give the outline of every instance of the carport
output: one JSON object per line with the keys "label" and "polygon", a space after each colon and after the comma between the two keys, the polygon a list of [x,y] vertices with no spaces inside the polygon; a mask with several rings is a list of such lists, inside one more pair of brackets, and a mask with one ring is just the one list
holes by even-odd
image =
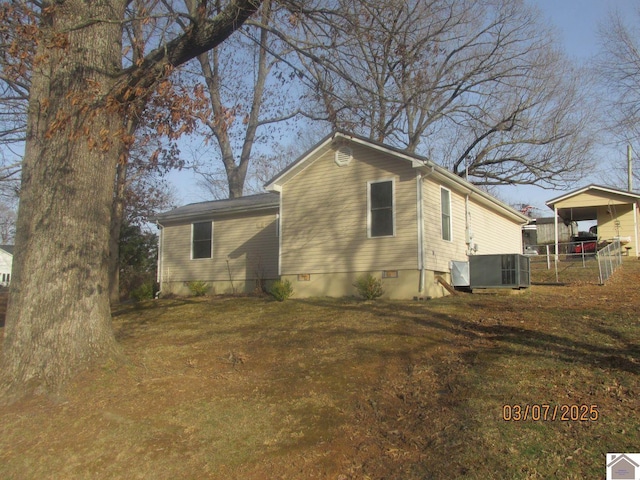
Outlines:
{"label": "carport", "polygon": [[598,244],[611,243],[618,238],[629,256],[639,257],[639,240],[640,194],[597,185],[590,185],[573,191],[548,201],[546,205],[555,212],[555,251],[558,252],[558,216],[566,221],[575,221],[596,220],[598,227]]}

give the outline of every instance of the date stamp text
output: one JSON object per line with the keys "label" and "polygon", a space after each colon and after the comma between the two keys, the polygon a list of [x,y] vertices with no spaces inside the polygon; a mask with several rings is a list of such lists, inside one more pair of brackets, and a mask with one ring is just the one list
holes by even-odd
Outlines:
{"label": "date stamp text", "polygon": [[599,412],[598,405],[590,404],[528,404],[504,404],[502,410],[502,419],[505,421],[517,422],[532,421],[570,421],[593,422],[599,420]]}

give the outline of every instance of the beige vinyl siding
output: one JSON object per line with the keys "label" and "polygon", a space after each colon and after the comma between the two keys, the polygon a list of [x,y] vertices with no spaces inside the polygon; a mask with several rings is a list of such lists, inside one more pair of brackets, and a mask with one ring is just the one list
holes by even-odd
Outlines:
{"label": "beige vinyl siding", "polygon": [[623,238],[630,237],[630,241],[622,246],[625,247],[632,247],[629,255],[637,255],[635,249],[637,232],[635,231],[633,205],[629,204],[625,205],[621,205],[598,208],[597,222],[598,226],[598,241],[611,241],[618,236]]}
{"label": "beige vinyl siding", "polygon": [[450,192],[452,235],[451,241],[442,239],[441,197],[441,184],[428,177],[423,180],[423,205],[424,227],[424,260],[426,269],[441,272],[448,272],[450,268],[448,263],[452,260],[466,260],[465,227],[465,196],[447,187]]}
{"label": "beige vinyl siding", "polygon": [[488,254],[522,253],[522,228],[521,224],[507,218],[494,211],[490,211],[486,206],[477,203],[473,201],[473,196],[471,196],[469,209],[470,213],[469,218],[469,222],[473,237],[472,242],[478,246],[477,254],[483,255]]}
{"label": "beige vinyl siding", "polygon": [[[417,269],[416,182],[416,172],[408,162],[390,158],[375,150],[353,145],[353,160],[346,166],[339,166],[335,163],[333,150],[322,155],[285,184],[282,191],[281,232],[282,237],[281,254],[281,274],[347,272],[370,271],[388,269]],[[367,195],[369,182],[383,181],[394,179],[395,232],[393,237],[368,238],[367,229],[368,208]]]}
{"label": "beige vinyl siding", "polygon": [[273,210],[267,213],[238,214],[213,219],[213,239],[212,258],[191,259],[191,223],[170,224],[164,225],[163,238],[162,278],[164,282],[181,282],[198,280],[207,281],[228,281],[230,268],[232,279],[238,280],[262,278],[269,279],[277,278],[277,263],[278,241],[276,234],[276,212]]}
{"label": "beige vinyl siding", "polygon": [[468,219],[466,215],[466,195],[448,187],[451,193],[452,235],[452,241],[442,240],[441,203],[441,184],[427,176],[423,182],[424,245],[425,268],[432,271],[450,272],[450,260],[461,261],[466,261],[468,257],[467,234],[466,229],[468,223],[472,237],[470,241],[478,246],[477,254],[522,253],[522,241],[521,224],[504,216],[482,204],[474,200],[473,194],[469,196]]}
{"label": "beige vinyl siding", "polygon": [[554,205],[557,209],[564,208],[569,208],[590,207],[606,205],[617,205],[629,203],[629,198],[611,193],[596,191],[588,191],[571,197],[559,202]]}

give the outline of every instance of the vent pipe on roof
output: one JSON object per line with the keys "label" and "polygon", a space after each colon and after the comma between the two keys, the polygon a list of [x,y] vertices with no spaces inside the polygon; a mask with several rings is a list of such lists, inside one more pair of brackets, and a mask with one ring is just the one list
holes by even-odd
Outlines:
{"label": "vent pipe on roof", "polygon": [[627,150],[628,172],[628,191],[631,192],[633,191],[633,185],[632,164],[632,148],[630,144],[627,146]]}

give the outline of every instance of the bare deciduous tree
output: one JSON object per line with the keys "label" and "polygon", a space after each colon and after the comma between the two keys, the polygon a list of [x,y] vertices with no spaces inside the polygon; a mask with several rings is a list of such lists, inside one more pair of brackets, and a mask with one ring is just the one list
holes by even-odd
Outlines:
{"label": "bare deciduous tree", "polygon": [[[264,192],[264,186],[267,182],[291,163],[305,151],[307,144],[303,141],[299,141],[295,141],[286,145],[273,143],[269,149],[271,153],[254,153],[249,164],[243,190],[243,195],[251,195]],[[197,184],[208,198],[217,199],[227,198],[228,186],[228,179],[224,168],[210,168],[198,172],[200,178]]]}
{"label": "bare deciduous tree", "polygon": [[[265,157],[263,151],[265,144],[277,142],[277,129],[284,124],[291,126],[290,121],[300,114],[300,102],[295,100],[291,91],[296,89],[295,77],[281,59],[287,55],[290,49],[268,31],[276,22],[280,26],[287,22],[283,17],[286,13],[270,0],[262,3],[259,16],[242,29],[241,34],[222,45],[197,57],[199,70],[197,78],[204,82],[210,104],[207,112],[202,117],[206,138],[215,148],[203,152],[212,156],[200,155],[195,162],[195,170],[202,178],[203,185],[210,181],[208,190],[217,198],[223,195],[232,198],[242,196],[245,190],[246,178],[253,158]],[[224,170],[224,176],[214,161],[220,159]],[[191,12],[195,9],[193,2],[189,0]]]}
{"label": "bare deciduous tree", "polygon": [[336,126],[355,130],[374,140],[387,142],[414,152],[424,153],[456,173],[482,185],[515,184],[537,184],[543,186],[559,186],[579,178],[590,165],[589,154],[593,137],[587,129],[590,110],[578,80],[583,78],[555,48],[553,34],[538,21],[534,12],[523,1],[397,0],[386,2],[364,0],[358,3],[340,2],[340,15],[315,15],[316,24],[299,27],[298,52],[307,72],[320,87],[317,99]]}
{"label": "bare deciduous tree", "polygon": [[606,97],[608,101],[605,120],[613,141],[619,148],[620,153],[618,162],[614,162],[609,181],[623,188],[627,187],[628,169],[625,152],[626,145],[631,145],[634,153],[632,175],[635,190],[640,190],[640,160],[637,155],[640,150],[640,93],[640,29],[636,26],[640,16],[640,9],[636,9],[634,18],[635,22],[627,23],[619,12],[611,12],[600,28],[600,35],[602,50],[596,65],[596,71],[599,79],[607,93]]}

